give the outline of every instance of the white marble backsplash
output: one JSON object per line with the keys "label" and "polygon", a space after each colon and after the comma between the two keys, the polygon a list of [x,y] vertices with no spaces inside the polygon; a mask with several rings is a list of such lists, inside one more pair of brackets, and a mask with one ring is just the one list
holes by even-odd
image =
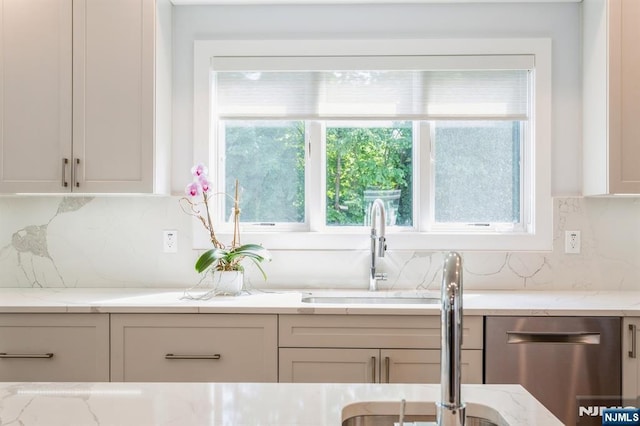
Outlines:
{"label": "white marble backsplash", "polygon": [[[192,267],[199,252],[192,250],[191,220],[179,207],[177,197],[135,196],[62,197],[56,196],[2,196],[0,200],[0,287],[190,287],[198,282],[199,277]],[[555,198],[554,203],[554,252],[465,252],[465,289],[590,290],[640,290],[640,198]],[[247,278],[247,287],[259,288],[366,288],[369,257],[368,251],[272,251],[273,261],[265,266],[269,279],[264,283],[256,270],[251,270]],[[441,252],[395,251],[391,248],[380,265],[390,278],[381,284],[382,289],[438,289],[442,259]],[[577,255],[564,253],[564,230],[581,230],[582,252]],[[165,254],[162,250],[162,230],[178,230],[178,254]]]}

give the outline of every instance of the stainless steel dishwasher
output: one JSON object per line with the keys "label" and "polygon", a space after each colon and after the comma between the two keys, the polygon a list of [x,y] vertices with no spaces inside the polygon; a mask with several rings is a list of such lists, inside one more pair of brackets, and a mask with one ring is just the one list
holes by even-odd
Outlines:
{"label": "stainless steel dishwasher", "polygon": [[601,425],[601,416],[579,416],[578,397],[581,406],[586,404],[605,405],[620,404],[621,386],[621,319],[616,317],[513,317],[494,316],[485,318],[485,384],[520,384],[567,425]]}

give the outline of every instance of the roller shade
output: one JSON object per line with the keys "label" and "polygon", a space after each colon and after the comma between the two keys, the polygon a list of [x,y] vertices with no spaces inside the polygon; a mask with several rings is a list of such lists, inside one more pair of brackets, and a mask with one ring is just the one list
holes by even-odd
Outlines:
{"label": "roller shade", "polygon": [[427,119],[462,119],[527,120],[529,115],[529,83],[534,61],[527,55],[466,57],[392,57],[212,58],[213,112],[221,119]]}

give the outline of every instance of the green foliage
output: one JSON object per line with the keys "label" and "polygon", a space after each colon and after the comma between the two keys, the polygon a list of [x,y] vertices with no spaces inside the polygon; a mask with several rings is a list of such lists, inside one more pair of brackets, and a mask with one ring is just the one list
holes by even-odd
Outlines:
{"label": "green foliage", "polygon": [[401,189],[401,195],[396,224],[411,225],[412,199],[412,132],[411,123],[403,122],[391,127],[328,127],[326,132],[327,154],[327,173],[326,177],[327,187],[327,225],[363,225],[367,203],[364,197],[364,190],[373,189]]}
{"label": "green foliage", "polygon": [[[305,151],[305,134],[303,122],[257,122],[226,122],[226,192],[232,195],[235,178],[242,183],[241,205],[242,209],[242,222],[304,222],[304,173]],[[229,213],[233,204],[229,199],[224,210]]]}
{"label": "green foliage", "polygon": [[258,268],[266,281],[266,274],[260,264],[263,261],[271,259],[266,249],[260,245],[254,244],[246,244],[231,249],[219,248],[210,249],[201,255],[196,262],[195,269],[200,273],[211,267],[219,271],[243,271],[244,267],[242,266],[241,261],[246,258],[251,260]]}
{"label": "green foliage", "polygon": [[[303,222],[305,211],[305,130],[303,121],[278,122],[274,121],[225,121],[226,193],[233,193],[232,185],[236,178],[242,183],[243,191],[241,195],[242,222]],[[399,122],[391,126],[364,127],[333,127],[328,122],[326,133],[326,170],[327,224],[363,226],[366,204],[363,192],[368,189],[401,189],[396,225],[412,225],[412,122]],[[230,212],[231,203],[227,201],[225,211]]]}

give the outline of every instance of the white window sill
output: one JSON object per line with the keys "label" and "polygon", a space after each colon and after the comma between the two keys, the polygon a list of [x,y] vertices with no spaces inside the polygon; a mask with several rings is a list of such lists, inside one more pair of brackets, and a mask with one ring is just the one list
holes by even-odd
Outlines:
{"label": "white window sill", "polygon": [[[388,232],[386,236],[388,250],[454,250],[477,251],[552,251],[552,235],[521,233],[504,234],[488,232],[468,234],[445,232],[432,233],[410,232]],[[369,228],[365,228],[361,233],[333,233],[307,232],[285,233],[280,232],[242,233],[241,238],[242,243],[253,243],[260,244],[270,250],[370,250]],[[207,249],[211,247],[205,233],[194,235],[194,247],[200,249]],[[221,241],[231,241],[232,237],[229,233],[217,235]]]}

